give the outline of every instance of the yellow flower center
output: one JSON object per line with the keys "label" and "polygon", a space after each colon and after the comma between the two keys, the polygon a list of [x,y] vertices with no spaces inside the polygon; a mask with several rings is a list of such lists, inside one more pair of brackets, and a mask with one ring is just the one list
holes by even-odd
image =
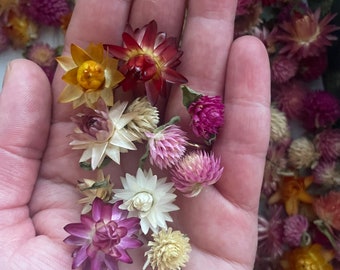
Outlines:
{"label": "yellow flower center", "polygon": [[102,65],[92,60],[88,60],[81,64],[78,69],[77,74],[77,80],[80,85],[85,89],[92,89],[97,90],[103,83],[105,79],[104,69]]}
{"label": "yellow flower center", "polygon": [[141,212],[146,212],[150,210],[154,202],[153,197],[150,193],[146,192],[139,192],[131,199],[130,204],[128,208],[129,211],[134,210],[143,211]]}

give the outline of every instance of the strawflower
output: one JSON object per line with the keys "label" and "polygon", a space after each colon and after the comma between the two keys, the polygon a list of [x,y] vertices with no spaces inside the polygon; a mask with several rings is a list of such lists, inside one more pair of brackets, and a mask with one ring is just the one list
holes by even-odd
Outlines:
{"label": "strawflower", "polygon": [[325,222],[328,225],[332,227],[337,230],[340,230],[340,191],[330,191],[329,193],[315,200],[313,204],[315,212],[319,218]]}
{"label": "strawflower", "polygon": [[150,265],[152,269],[165,270],[179,270],[186,265],[189,259],[189,255],[191,248],[188,237],[183,234],[179,231],[173,231],[171,227],[166,230],[161,230],[160,232],[152,234],[153,240],[148,242],[148,246],[151,248],[144,255],[148,257],[143,269],[144,270]]}
{"label": "strawflower", "polygon": [[223,172],[223,168],[220,164],[220,158],[215,158],[214,154],[203,151],[194,151],[185,155],[175,166],[171,171],[172,178],[171,179],[177,189],[182,192],[185,196],[189,197],[193,197],[198,195],[204,187],[215,184],[220,178]]}
{"label": "strawflower", "polygon": [[297,247],[299,246],[306,241],[308,241],[307,231],[309,227],[309,222],[307,218],[303,215],[294,215],[284,220],[283,233],[283,238],[284,242],[293,247]]}
{"label": "strawflower", "polygon": [[113,204],[106,204],[98,198],[94,200],[91,214],[81,215],[81,222],[68,224],[64,228],[70,235],[63,241],[67,244],[77,246],[73,254],[73,261],[72,268],[82,267],[83,270],[100,270],[104,269],[113,270],[118,270],[118,261],[126,263],[133,263],[132,259],[126,251],[128,249],[134,249],[142,246],[142,242],[138,239],[137,235],[139,228],[139,219],[134,217],[127,218],[128,211],[119,209],[120,201]]}
{"label": "strawflower", "polygon": [[101,99],[97,104],[97,109],[85,108],[84,111],[78,114],[71,120],[77,124],[77,126],[73,134],[69,135],[73,141],[69,142],[73,149],[85,149],[80,159],[80,162],[86,162],[91,159],[91,166],[92,170],[100,167],[105,157],[108,157],[118,164],[120,164],[120,152],[124,153],[130,150],[135,150],[137,149],[133,142],[136,138],[129,133],[124,127],[135,117],[135,113],[124,113],[126,107],[128,103],[126,102],[116,102],[109,112]]}
{"label": "strawflower", "polygon": [[281,265],[284,270],[315,270],[313,269],[322,270],[332,270],[333,268],[330,262],[333,259],[334,255],[332,251],[326,250],[319,244],[315,244],[307,246],[300,247],[287,251],[283,256],[281,260]]}
{"label": "strawflower", "polygon": [[299,207],[299,203],[301,202],[309,204],[313,204],[314,197],[308,193],[307,193],[306,189],[313,183],[313,176],[302,177],[288,176],[283,176],[278,190],[269,198],[268,203],[273,204],[279,202],[283,202],[285,206],[286,213],[290,216],[298,214]]}
{"label": "strawflower", "polygon": [[315,166],[318,159],[320,155],[319,155],[313,142],[306,137],[301,137],[293,140],[290,145],[288,151],[288,160],[290,165],[297,169],[308,168],[312,168]]}
{"label": "strawflower", "polygon": [[114,189],[113,192],[115,193],[113,199],[116,201],[121,200],[124,202],[120,205],[120,209],[129,210],[129,216],[139,217],[140,221],[141,229],[144,234],[147,234],[150,229],[154,232],[158,232],[160,228],[167,229],[167,222],[173,222],[172,217],[168,213],[180,209],[175,205],[173,203],[176,197],[172,183],[166,183],[166,178],[159,178],[153,174],[151,169],[144,171],[140,167],[135,176],[128,174],[124,177],[120,177],[123,187],[122,189]]}
{"label": "strawflower", "polygon": [[105,45],[111,54],[119,59],[123,60],[123,64],[119,70],[125,75],[125,79],[122,83],[123,89],[126,91],[135,89],[137,84],[141,83],[145,85],[147,97],[153,105],[156,102],[160,94],[166,94],[166,82],[182,84],[188,82],[183,76],[174,70],[180,63],[180,58],[183,52],[178,49],[175,38],[169,37],[163,32],[157,32],[157,25],[155,21],[152,21],[140,29],[133,31],[130,26],[122,35],[124,46],[122,47],[114,45]]}
{"label": "strawflower", "polygon": [[117,70],[118,64],[118,60],[110,57],[106,54],[102,45],[100,44],[91,44],[84,50],[76,45],[71,43],[71,57],[65,56],[57,57],[57,60],[60,65],[66,72],[61,78],[68,84],[66,86],[60,95],[58,101],[62,103],[72,102],[74,108],[84,104],[90,107],[101,97],[104,101],[107,106],[113,106],[113,88],[117,86],[125,77]]}
{"label": "strawflower", "polygon": [[0,17],[1,15],[4,19],[5,17],[5,21],[7,20],[7,16],[10,11],[13,11],[18,12],[18,11],[20,8],[20,0],[3,0],[1,1],[0,10]]}

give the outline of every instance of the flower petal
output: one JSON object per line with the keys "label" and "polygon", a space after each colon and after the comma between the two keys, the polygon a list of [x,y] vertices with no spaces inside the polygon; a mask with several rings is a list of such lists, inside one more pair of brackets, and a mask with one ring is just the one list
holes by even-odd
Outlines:
{"label": "flower petal", "polygon": [[58,98],[58,101],[62,103],[67,103],[73,101],[77,99],[83,95],[83,91],[81,87],[73,85],[66,85],[66,86]]}

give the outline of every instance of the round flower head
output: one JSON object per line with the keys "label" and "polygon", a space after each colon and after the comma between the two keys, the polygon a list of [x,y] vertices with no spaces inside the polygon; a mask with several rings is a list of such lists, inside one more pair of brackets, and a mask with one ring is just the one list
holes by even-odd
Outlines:
{"label": "round flower head", "polygon": [[328,60],[327,53],[323,53],[317,56],[313,56],[302,59],[299,62],[299,68],[297,73],[299,78],[301,78],[305,81],[312,81],[317,79],[324,73],[328,66]]}
{"label": "round flower head", "polygon": [[316,213],[318,217],[322,220],[328,225],[332,227],[337,230],[340,230],[340,191],[330,191],[329,193],[315,200],[313,204]]}
{"label": "round flower head", "polygon": [[284,242],[293,247],[299,247],[302,241],[305,236],[309,226],[309,222],[305,216],[301,215],[294,215],[284,220],[284,237],[283,235]]}
{"label": "round flower head", "polygon": [[340,185],[340,171],[339,164],[335,161],[330,161],[320,160],[315,168],[314,168],[313,172],[314,178],[316,183],[324,185],[329,187],[330,186]]}
{"label": "round flower head", "polygon": [[140,247],[144,244],[136,237],[139,229],[139,219],[134,217],[127,218],[128,211],[119,209],[120,201],[113,204],[108,204],[97,198],[93,202],[92,210],[91,214],[81,215],[81,222],[68,224],[64,228],[70,235],[63,241],[67,244],[78,246],[73,254],[73,261],[72,268],[82,267],[82,269],[91,269],[95,270],[106,269],[114,270],[118,269],[118,261],[126,263],[133,263],[132,259],[128,254],[126,250]]}
{"label": "round flower head", "polygon": [[60,95],[58,101],[64,103],[73,102],[73,107],[75,108],[83,104],[92,107],[96,103],[99,98],[102,98],[107,106],[113,106],[113,88],[124,79],[124,76],[117,70],[118,60],[105,55],[103,46],[100,44],[90,44],[85,50],[71,43],[71,57],[63,56],[57,57],[57,60],[60,65],[66,72],[62,78],[67,84],[66,86]]}
{"label": "round flower head", "polygon": [[123,200],[123,202],[120,206],[120,208],[129,211],[129,216],[136,216],[140,218],[141,229],[144,234],[147,234],[150,228],[153,232],[157,232],[161,228],[167,229],[167,222],[171,222],[173,221],[168,212],[174,211],[180,209],[175,205],[173,203],[176,197],[173,193],[174,191],[172,183],[166,183],[166,178],[162,178],[158,179],[156,175],[153,175],[151,168],[148,172],[138,168],[136,176],[128,174],[124,177],[120,178],[124,189],[114,189],[114,201]]}
{"label": "round flower head", "polygon": [[198,100],[194,102],[188,107],[188,111],[191,116],[191,124],[193,131],[196,136],[201,137],[206,140],[208,140],[216,136],[220,127],[223,125],[224,119],[224,105],[220,96],[208,97],[210,96],[201,96]]}
{"label": "round flower head", "polygon": [[319,156],[314,145],[312,141],[305,137],[301,137],[292,141],[292,142],[289,147],[288,152],[288,160],[291,165],[295,168],[297,169],[308,168],[313,168],[316,164],[317,159],[318,160]]}
{"label": "round flower head", "polygon": [[179,163],[171,170],[172,180],[175,186],[179,191],[183,192],[185,196],[192,197],[197,196],[201,191],[203,187],[215,184],[219,180],[221,176],[224,168],[220,166],[220,159],[215,157],[213,153],[209,154],[209,153],[202,151],[195,151],[185,155]]}
{"label": "round flower head", "polygon": [[271,77],[273,82],[278,83],[284,83],[288,81],[293,78],[296,74],[298,70],[298,64],[297,60],[293,58],[288,58],[287,56],[277,55],[271,62]]}
{"label": "round flower head", "polygon": [[288,139],[290,135],[287,118],[285,114],[276,108],[272,106],[271,109],[271,121],[270,140],[274,142],[279,142],[286,139],[287,137]]}
{"label": "round flower head", "polygon": [[154,133],[149,132],[145,132],[146,137],[148,138],[148,148],[150,153],[149,158],[151,164],[156,166],[161,169],[169,168],[176,164],[184,154],[186,149],[187,142],[187,138],[184,131],[177,125],[172,124],[165,127],[158,128]]}
{"label": "round flower head", "polygon": [[262,12],[262,8],[260,2],[257,0],[242,0],[237,2],[241,5],[239,5],[238,10],[239,15],[235,17],[235,25],[234,30],[235,36],[238,36],[246,34],[250,32],[253,28],[257,26],[261,23],[261,19],[260,17]]}
{"label": "round flower head", "polygon": [[333,161],[340,157],[340,129],[326,129],[315,136],[314,142],[316,146],[317,151],[319,152],[322,158],[328,161]]}
{"label": "round flower head", "polygon": [[0,21],[0,53],[4,51],[9,47],[10,43],[9,44],[9,39],[6,34],[4,30],[4,27],[2,23]]}
{"label": "round flower head", "polygon": [[152,269],[163,270],[178,270],[185,266],[189,259],[189,254],[191,250],[191,247],[189,243],[189,238],[183,234],[179,231],[173,231],[171,227],[166,230],[162,230],[156,234],[155,232],[152,236],[153,240],[148,242],[148,246],[151,248],[144,254],[147,256],[147,260],[143,268],[145,270],[150,263]]}
{"label": "round flower head", "polygon": [[326,128],[331,126],[339,119],[340,115],[340,105],[338,100],[335,96],[330,93],[326,91],[317,91],[313,92],[310,92],[307,96],[304,103],[303,123],[305,128],[308,130],[314,130],[320,128]]}

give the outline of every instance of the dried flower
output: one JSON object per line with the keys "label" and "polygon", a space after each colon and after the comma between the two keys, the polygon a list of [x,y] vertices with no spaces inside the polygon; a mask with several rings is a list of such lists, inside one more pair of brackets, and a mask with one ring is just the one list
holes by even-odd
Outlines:
{"label": "dried flower", "polygon": [[306,235],[309,226],[309,222],[305,216],[301,215],[294,215],[284,220],[284,234],[283,238],[284,242],[293,247],[298,247],[302,243],[303,239]]}
{"label": "dried flower", "polygon": [[195,135],[204,138],[205,140],[209,140],[215,137],[218,132],[219,128],[223,125],[224,119],[224,105],[220,96],[215,96],[211,97],[207,96],[201,96],[198,100],[194,102],[188,107],[188,111],[191,116],[191,126]]}
{"label": "dried flower", "polygon": [[177,48],[176,39],[171,37],[167,37],[165,33],[157,33],[157,25],[155,21],[152,21],[141,29],[137,29],[133,32],[130,26],[123,34],[124,47],[113,45],[106,45],[111,54],[115,57],[124,61],[123,65],[121,66],[120,70],[126,77],[122,84],[124,90],[126,91],[135,89],[137,83],[141,83],[145,84],[146,92],[149,100],[153,104],[157,101],[159,94],[165,94],[165,82],[176,83],[186,83],[187,81],[183,76],[175,71],[174,68],[179,65],[182,52]]}
{"label": "dried flower", "polygon": [[112,192],[113,184],[110,180],[110,175],[107,175],[105,178],[102,170],[99,170],[96,180],[86,178],[81,181],[79,181],[77,186],[80,191],[85,197],[77,201],[81,204],[85,204],[83,208],[81,213],[84,214],[88,212],[92,209],[92,204],[95,198],[100,198],[104,202],[109,202],[112,197]]}
{"label": "dried flower", "polygon": [[328,14],[319,23],[320,15],[320,8],[313,13],[309,11],[304,14],[296,12],[291,19],[283,22],[280,26],[282,33],[277,35],[277,39],[284,43],[280,53],[289,55],[287,57],[296,57],[299,59],[311,56],[317,56],[325,51],[325,47],[331,45],[331,41],[336,39],[336,37],[330,34],[340,28],[334,25],[329,25],[330,21],[336,16]]}
{"label": "dried flower", "polygon": [[18,12],[20,8],[20,4],[19,0],[3,0],[1,1],[0,10],[0,16],[6,19],[5,20],[6,22],[7,16],[10,12],[11,11]]}
{"label": "dried flower", "polygon": [[108,204],[103,202],[97,197],[93,202],[92,212],[91,215],[81,215],[81,222],[77,223],[67,224],[64,228],[70,235],[63,241],[67,244],[78,246],[73,254],[73,261],[72,268],[76,268],[82,266],[85,270],[118,269],[117,262],[133,263],[132,259],[128,254],[126,250],[140,247],[143,243],[137,237],[137,233],[139,229],[139,219],[134,217],[127,218],[128,211],[119,209],[120,202],[113,204]]}
{"label": "dried flower", "polygon": [[10,43],[10,42],[4,30],[4,27],[2,23],[0,21],[0,53],[4,51],[9,47]]}
{"label": "dried flower", "polygon": [[281,181],[279,189],[269,198],[268,203],[271,204],[279,202],[283,202],[285,206],[286,213],[291,216],[292,215],[296,215],[298,212],[299,203],[302,202],[310,204],[312,203],[314,199],[311,195],[306,192],[306,189],[312,184],[313,180],[313,176],[302,177],[288,176],[284,176]]}
{"label": "dried flower", "polygon": [[173,231],[171,227],[166,230],[162,230],[156,234],[155,232],[152,236],[154,241],[149,241],[147,245],[151,248],[144,254],[147,256],[147,260],[143,268],[145,270],[150,263],[152,269],[165,270],[180,270],[188,262],[191,249],[189,242],[189,238],[183,234],[179,231]]}
{"label": "dried flower", "polygon": [[144,132],[148,139],[148,148],[150,152],[149,158],[152,165],[155,165],[161,169],[169,168],[176,164],[184,154],[186,149],[187,142],[187,138],[185,132],[178,126],[174,124],[169,125],[156,129],[154,133],[148,132]]}
{"label": "dried flower", "polygon": [[304,113],[302,118],[303,122],[305,128],[312,131],[319,128],[326,128],[331,126],[339,119],[340,115],[340,105],[338,99],[333,95],[329,92],[325,91],[315,91],[309,93],[305,99],[304,106]]}
{"label": "dried flower", "polygon": [[173,184],[171,183],[166,183],[166,178],[159,178],[153,174],[151,169],[148,171],[143,171],[140,167],[137,171],[136,177],[127,173],[125,177],[121,177],[121,181],[124,189],[114,189],[113,192],[115,193],[113,198],[115,201],[120,200],[124,202],[120,205],[120,209],[129,210],[129,216],[136,216],[140,218],[141,229],[144,234],[147,234],[150,228],[154,232],[158,232],[159,228],[167,229],[167,222],[172,222],[173,220],[168,213],[180,209],[175,205],[173,203],[176,197],[174,193]]}
{"label": "dried flower", "polygon": [[116,102],[109,112],[101,99],[97,104],[98,108],[94,110],[90,108],[85,108],[83,113],[79,113],[71,120],[77,124],[75,131],[71,136],[72,140],[70,144],[74,149],[85,149],[80,159],[80,162],[85,162],[91,159],[91,166],[92,170],[100,167],[105,157],[107,156],[119,165],[120,163],[120,152],[126,153],[129,150],[135,150],[137,149],[133,142],[136,138],[129,133],[125,128],[126,124],[135,117],[134,113],[123,114],[128,102]]}
{"label": "dried flower", "polygon": [[306,81],[310,81],[315,80],[321,76],[325,71],[328,65],[328,58],[326,53],[323,53],[317,56],[306,57],[306,58],[300,60],[299,65],[298,72],[298,77],[301,78]]}
{"label": "dried flower", "polygon": [[329,193],[315,200],[313,204],[315,212],[319,218],[325,222],[328,225],[332,227],[337,230],[340,230],[340,191],[330,191]]}
{"label": "dried flower", "polygon": [[113,88],[124,79],[124,76],[117,70],[118,60],[111,58],[104,54],[104,47],[100,44],[90,44],[85,50],[71,43],[71,54],[72,58],[65,56],[57,57],[57,60],[60,65],[66,72],[62,78],[67,84],[67,85],[59,96],[59,102],[64,103],[73,102],[73,107],[75,108],[85,103],[87,106],[91,107],[101,97],[108,106],[113,106]]}
{"label": "dried flower", "polygon": [[335,161],[329,161],[321,160],[321,162],[320,160],[315,168],[314,167],[313,174],[315,183],[321,184],[327,186],[331,186],[340,185],[340,169],[338,163]]}
{"label": "dried flower", "polygon": [[223,171],[223,167],[220,166],[220,158],[215,158],[213,153],[208,153],[204,151],[194,151],[185,155],[175,166],[171,171],[172,178],[171,179],[178,190],[184,193],[185,196],[189,197],[193,197],[198,195],[205,186],[213,185],[219,180],[222,175]]}
{"label": "dried flower", "polygon": [[156,129],[159,122],[159,113],[156,107],[153,107],[146,97],[138,98],[133,101],[127,108],[125,113],[134,112],[136,116],[127,124],[126,129],[138,139],[138,141],[144,140],[148,139],[144,132],[152,132]]}
{"label": "dried flower", "polygon": [[327,129],[322,131],[315,136],[314,142],[317,150],[320,154],[322,158],[328,161],[332,161],[337,159],[340,155],[340,129]]}
{"label": "dried flower", "polygon": [[257,27],[260,24],[261,20],[262,7],[258,0],[241,0],[241,5],[243,1],[246,5],[242,11],[240,7],[239,9],[238,7],[239,13],[245,13],[243,14],[235,17],[234,28],[235,36],[238,36],[246,34],[251,32],[253,28]]}
{"label": "dried flower", "polygon": [[288,125],[287,117],[286,117],[285,113],[284,113],[273,106],[271,106],[271,117],[270,128],[271,126],[270,135],[270,140],[274,142],[278,142],[283,141],[288,138],[290,137],[290,133]]}
{"label": "dried flower", "polygon": [[332,270],[333,268],[329,262],[331,261],[334,256],[333,252],[326,250],[324,250],[322,246],[318,244],[314,244],[308,246],[300,247],[287,251],[283,256],[281,260],[281,265],[283,269],[292,270],[318,269],[319,270]]}
{"label": "dried flower", "polygon": [[301,137],[292,141],[292,142],[289,147],[288,152],[288,158],[289,162],[293,167],[297,169],[306,168],[313,168],[315,165],[319,157],[319,153],[317,152],[313,142],[306,137]]}
{"label": "dried flower", "polygon": [[61,22],[61,18],[70,12],[70,8],[67,0],[30,0],[28,4],[26,5],[25,10],[26,14],[32,18],[40,24],[48,25],[53,26],[60,26]]}
{"label": "dried flower", "polygon": [[274,57],[274,58],[271,62],[271,78],[273,82],[278,83],[284,83],[288,81],[293,78],[296,74],[298,70],[298,61],[294,58],[289,58],[286,56],[282,55],[278,55]]}

